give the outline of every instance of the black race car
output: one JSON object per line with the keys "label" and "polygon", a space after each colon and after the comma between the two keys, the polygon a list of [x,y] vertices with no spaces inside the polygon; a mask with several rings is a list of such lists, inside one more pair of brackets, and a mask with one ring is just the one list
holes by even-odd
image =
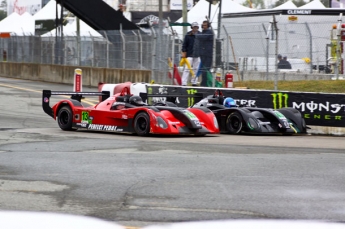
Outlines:
{"label": "black race car", "polygon": [[297,109],[289,107],[278,109],[251,107],[242,107],[235,105],[232,107],[227,107],[223,105],[224,100],[227,99],[220,90],[216,90],[214,95],[210,95],[193,105],[192,107],[205,107],[213,111],[217,119],[221,133],[236,134],[244,133],[263,134],[281,134],[285,135],[300,134],[306,134],[308,128],[302,115]]}

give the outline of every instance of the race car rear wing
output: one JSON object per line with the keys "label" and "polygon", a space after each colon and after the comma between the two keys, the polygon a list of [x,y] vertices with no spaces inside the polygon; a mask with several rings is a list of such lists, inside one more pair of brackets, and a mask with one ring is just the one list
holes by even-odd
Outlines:
{"label": "race car rear wing", "polygon": [[184,94],[149,94],[141,92],[140,91],[139,96],[144,100],[142,101],[147,101],[148,97],[165,97],[166,99],[166,101],[171,102],[175,104],[176,104],[177,98],[179,97],[190,98],[192,97],[197,99],[195,99],[195,103],[196,103],[202,100],[204,97],[205,96],[204,93],[196,93],[192,95]]}
{"label": "race car rear wing", "polygon": [[71,99],[81,102],[81,100],[83,97],[84,96],[101,96],[101,101],[103,101],[110,97],[110,93],[109,91],[95,92],[73,92],[59,91],[43,90],[42,95],[42,105],[43,109],[49,116],[54,117],[53,111],[49,104],[50,100],[50,97],[53,95],[71,95]]}

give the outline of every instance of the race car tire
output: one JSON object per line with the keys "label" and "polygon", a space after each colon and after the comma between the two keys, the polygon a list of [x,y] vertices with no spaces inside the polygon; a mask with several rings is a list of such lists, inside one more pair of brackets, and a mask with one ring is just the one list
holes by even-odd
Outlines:
{"label": "race car tire", "polygon": [[229,134],[239,134],[241,132],[243,124],[243,119],[239,112],[233,112],[227,117],[226,124],[226,129]]}
{"label": "race car tire", "polygon": [[60,108],[58,113],[57,120],[59,126],[62,130],[67,131],[76,130],[72,128],[72,124],[73,114],[70,107],[68,106],[64,106]]}
{"label": "race car tire", "polygon": [[137,134],[137,135],[141,136],[145,136],[149,135],[150,131],[150,119],[149,115],[145,112],[141,112],[137,114],[134,120],[134,129]]}

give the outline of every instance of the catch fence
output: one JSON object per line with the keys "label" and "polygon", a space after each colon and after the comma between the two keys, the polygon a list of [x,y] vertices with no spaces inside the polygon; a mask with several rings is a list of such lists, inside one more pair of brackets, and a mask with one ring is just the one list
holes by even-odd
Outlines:
{"label": "catch fence", "polygon": [[[342,42],[337,29],[332,29],[333,24],[339,26],[343,20],[342,16],[325,16],[315,17],[299,15],[297,20],[293,21],[288,15],[278,16],[267,15],[259,17],[223,17],[220,34],[215,31],[213,72],[221,68],[223,77],[226,71],[237,70],[244,74],[248,71],[276,72],[276,54],[287,56],[292,66],[292,71],[310,73],[316,72],[333,73],[337,70],[342,74],[342,61],[343,57]],[[172,84],[171,77],[173,64],[179,65],[183,34],[171,34],[171,28],[160,29],[154,26],[145,30],[129,31],[99,31],[99,36],[57,36],[53,33],[40,36],[17,36],[13,33],[10,38],[0,39],[0,61],[27,63],[68,65],[79,67],[121,68],[123,69],[151,70],[153,79],[157,83]]]}
{"label": "catch fence", "polygon": [[342,73],[342,67],[341,60],[343,59],[342,40],[340,34],[342,30],[342,23],[343,19],[342,14],[338,15],[278,15],[254,16],[248,17],[244,16],[233,17],[229,16],[222,19],[222,29],[220,35],[223,42],[223,60],[229,67],[237,63],[241,72],[250,71],[261,71],[272,72],[276,71],[277,55],[280,54],[287,57],[292,66],[292,71],[307,73],[319,72],[328,73],[333,73],[337,70]]}

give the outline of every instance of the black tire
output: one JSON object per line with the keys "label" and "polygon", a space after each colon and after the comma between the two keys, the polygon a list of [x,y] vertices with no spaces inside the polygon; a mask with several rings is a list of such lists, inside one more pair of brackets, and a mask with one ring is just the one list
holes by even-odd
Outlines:
{"label": "black tire", "polygon": [[73,114],[70,107],[68,106],[65,106],[61,107],[58,113],[57,121],[59,126],[62,130],[67,131],[76,130],[72,128],[72,126]]}
{"label": "black tire", "polygon": [[139,112],[141,113],[137,114],[134,120],[134,129],[136,133],[140,136],[148,136],[150,132],[150,119],[149,115],[145,112]]}
{"label": "black tire", "polygon": [[241,115],[237,112],[233,112],[227,117],[226,124],[226,128],[228,133],[231,134],[239,134],[241,132],[243,125],[243,119]]}

